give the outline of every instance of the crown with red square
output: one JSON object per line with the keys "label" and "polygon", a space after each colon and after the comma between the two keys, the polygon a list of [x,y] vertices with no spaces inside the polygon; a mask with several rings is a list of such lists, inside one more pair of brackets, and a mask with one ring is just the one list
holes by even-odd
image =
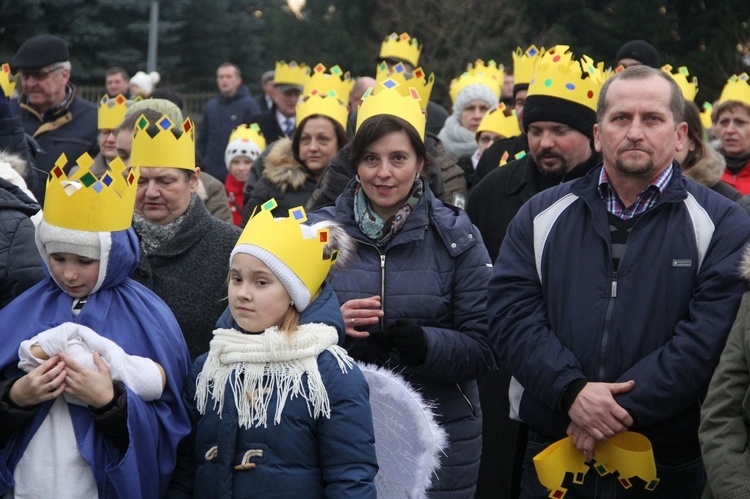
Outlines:
{"label": "crown with red square", "polygon": [[169,116],[163,115],[152,123],[142,114],[135,123],[130,163],[132,166],[145,167],[159,167],[195,170],[195,160],[194,129],[192,121],[188,118],[180,125],[172,121]]}

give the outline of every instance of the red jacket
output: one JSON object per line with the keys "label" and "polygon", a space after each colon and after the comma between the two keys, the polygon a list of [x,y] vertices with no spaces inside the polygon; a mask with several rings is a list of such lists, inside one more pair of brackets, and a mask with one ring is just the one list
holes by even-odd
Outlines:
{"label": "red jacket", "polygon": [[228,173],[225,182],[225,188],[227,195],[230,210],[232,214],[234,224],[237,226],[241,226],[243,216],[244,198],[244,182],[239,181],[230,173]]}
{"label": "red jacket", "polygon": [[723,174],[721,180],[737,189],[743,196],[750,194],[750,160],[740,171],[739,173],[735,175],[727,168]]}

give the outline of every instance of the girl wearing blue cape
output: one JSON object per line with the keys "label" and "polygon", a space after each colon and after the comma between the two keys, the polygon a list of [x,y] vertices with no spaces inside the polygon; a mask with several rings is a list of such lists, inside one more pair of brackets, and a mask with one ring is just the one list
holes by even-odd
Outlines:
{"label": "girl wearing blue cape", "polygon": [[[1,497],[96,497],[155,498],[164,496],[175,467],[177,443],[189,433],[189,421],[179,394],[189,366],[189,355],[179,327],[171,311],[154,293],[129,278],[138,263],[138,240],[130,225],[137,174],[116,195],[99,185],[97,190],[77,180],[86,175],[88,169],[82,168],[73,181],[52,178],[48,184],[44,218],[37,232],[37,242],[48,276],[0,311],[4,345],[0,350],[0,489]],[[95,369],[90,369],[66,353],[55,354],[27,373],[19,368],[19,344],[60,325],[87,328],[118,346],[127,355],[151,359],[160,369],[147,372],[160,377],[162,392],[157,399],[145,402],[136,386],[112,378],[105,352],[93,352]],[[112,231],[79,229],[108,226],[107,217],[118,218]],[[105,185],[123,183],[120,171],[113,172]],[[68,193],[50,192],[63,183]],[[121,193],[132,188],[120,199]]]}

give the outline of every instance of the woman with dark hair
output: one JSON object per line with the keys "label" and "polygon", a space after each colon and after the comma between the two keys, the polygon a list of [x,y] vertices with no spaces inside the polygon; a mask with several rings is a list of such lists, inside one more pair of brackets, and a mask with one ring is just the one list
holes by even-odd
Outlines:
{"label": "woman with dark hair", "polygon": [[272,148],[266,157],[262,176],[253,189],[243,211],[251,215],[256,208],[272,198],[276,199],[278,205],[274,210],[274,216],[287,216],[290,208],[304,205],[310,197],[329,162],[348,141],[345,130],[341,124],[331,117],[321,112],[302,118],[291,138],[282,138],[271,144]]}
{"label": "woman with dark hair", "polygon": [[397,91],[378,87],[375,93],[365,97],[358,113],[358,128],[352,143],[350,157],[358,173],[334,204],[310,214],[310,221],[336,220],[358,244],[354,260],[347,268],[333,273],[331,283],[338,296],[346,326],[346,347],[351,357],[398,371],[430,401],[441,426],[447,431],[450,443],[427,496],[432,497],[470,498],[474,496],[479,467],[482,422],[476,380],[496,367],[495,357],[487,339],[486,292],[492,265],[479,233],[462,210],[446,204],[435,198],[421,174],[429,159],[424,142],[425,119],[417,102],[410,96],[402,97]]}
{"label": "woman with dark hair", "polygon": [[742,196],[737,189],[720,180],[726,169],[725,159],[703,140],[704,132],[700,117],[700,113],[695,103],[685,100],[683,119],[688,125],[687,142],[686,147],[675,153],[675,158],[680,164],[686,176],[735,201],[739,200]]}

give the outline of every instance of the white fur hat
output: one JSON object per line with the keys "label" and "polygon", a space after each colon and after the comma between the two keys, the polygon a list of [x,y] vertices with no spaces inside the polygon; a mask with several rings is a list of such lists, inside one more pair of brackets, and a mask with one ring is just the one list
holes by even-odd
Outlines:
{"label": "white fur hat", "polygon": [[155,71],[148,74],[142,71],[139,71],[130,78],[130,85],[137,85],[140,89],[143,95],[150,96],[153,91],[155,85],[159,84],[160,78],[160,74]]}
{"label": "white fur hat", "polygon": [[227,169],[229,169],[232,160],[236,157],[245,156],[255,161],[261,154],[261,148],[254,141],[240,137],[229,142],[225,151],[225,164]]}

